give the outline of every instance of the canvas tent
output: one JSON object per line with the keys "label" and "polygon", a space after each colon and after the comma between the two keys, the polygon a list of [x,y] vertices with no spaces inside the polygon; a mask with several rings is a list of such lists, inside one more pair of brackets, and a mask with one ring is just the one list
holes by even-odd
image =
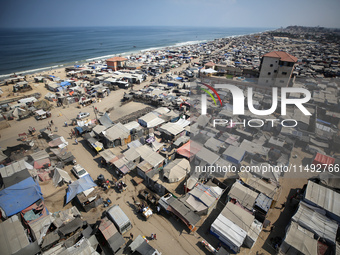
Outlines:
{"label": "canvas tent", "polygon": [[58,168],[57,168],[54,170],[53,181],[54,186],[58,186],[61,182],[69,183],[73,181],[72,180],[68,173],[65,171]]}
{"label": "canvas tent", "polygon": [[44,200],[42,194],[39,184],[34,181],[32,177],[30,177],[18,183],[11,186],[0,191],[0,208],[4,214],[2,215],[5,217],[9,217],[23,210],[31,205],[40,199]]}

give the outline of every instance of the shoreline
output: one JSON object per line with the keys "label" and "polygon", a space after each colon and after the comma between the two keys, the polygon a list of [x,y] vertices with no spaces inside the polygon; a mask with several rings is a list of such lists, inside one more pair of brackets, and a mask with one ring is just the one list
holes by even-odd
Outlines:
{"label": "shoreline", "polygon": [[21,76],[30,75],[47,71],[51,71],[74,66],[75,65],[80,65],[88,63],[94,61],[104,61],[109,58],[116,56],[124,56],[122,57],[130,56],[134,56],[139,53],[150,52],[158,50],[172,49],[187,46],[193,46],[198,45],[201,43],[208,43],[212,42],[216,40],[221,40],[225,39],[234,38],[253,35],[260,34],[270,31],[274,31],[275,29],[271,30],[267,30],[260,32],[246,34],[240,35],[233,35],[225,37],[217,38],[210,40],[209,39],[203,40],[195,40],[175,43],[174,45],[155,47],[151,47],[144,49],[134,51],[111,54],[103,56],[95,57],[91,57],[84,59],[67,62],[56,65],[35,68],[35,69],[20,71],[16,71],[12,73],[4,74],[0,74],[0,82],[10,78],[14,75]]}

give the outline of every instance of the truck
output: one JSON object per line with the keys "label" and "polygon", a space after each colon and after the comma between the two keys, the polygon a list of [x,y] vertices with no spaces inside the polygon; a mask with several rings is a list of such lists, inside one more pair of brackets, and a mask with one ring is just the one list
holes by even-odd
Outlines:
{"label": "truck", "polygon": [[132,227],[132,226],[131,222],[127,216],[119,206],[120,205],[113,205],[113,206],[109,208],[106,212],[107,215],[109,219],[113,222],[120,233],[123,234],[130,230]]}

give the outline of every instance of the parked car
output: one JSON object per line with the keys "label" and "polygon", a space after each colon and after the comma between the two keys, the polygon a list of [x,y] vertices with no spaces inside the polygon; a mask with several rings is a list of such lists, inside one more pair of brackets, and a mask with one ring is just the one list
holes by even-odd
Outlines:
{"label": "parked car", "polygon": [[78,165],[73,166],[71,170],[76,177],[79,178],[80,178],[88,174],[88,173],[80,164],[76,164]]}
{"label": "parked car", "polygon": [[91,114],[87,112],[82,112],[77,115],[77,119],[82,119],[87,117]]}

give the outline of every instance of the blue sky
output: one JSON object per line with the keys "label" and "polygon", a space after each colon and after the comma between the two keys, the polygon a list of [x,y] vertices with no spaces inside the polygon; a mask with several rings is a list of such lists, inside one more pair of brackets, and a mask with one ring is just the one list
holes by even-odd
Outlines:
{"label": "blue sky", "polygon": [[0,27],[4,28],[15,27],[63,27],[96,26],[183,26],[230,27],[285,27],[291,25],[340,27],[340,0],[334,0],[260,0],[135,0],[17,0],[1,0],[0,17]]}

